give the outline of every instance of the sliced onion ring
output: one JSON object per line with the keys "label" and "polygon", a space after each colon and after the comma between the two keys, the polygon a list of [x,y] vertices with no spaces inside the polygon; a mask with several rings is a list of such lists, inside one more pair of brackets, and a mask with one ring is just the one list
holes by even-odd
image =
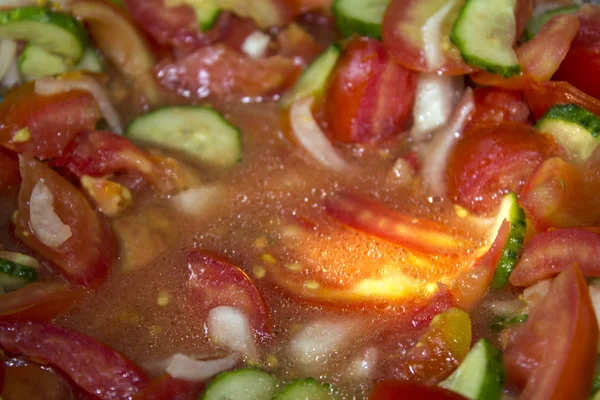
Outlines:
{"label": "sliced onion ring", "polygon": [[209,337],[214,343],[233,351],[241,353],[252,359],[258,359],[258,351],[254,342],[252,330],[250,323],[246,315],[239,308],[228,306],[220,306],[210,310],[208,316],[206,323]]}
{"label": "sliced onion ring", "polygon": [[59,217],[55,212],[53,206],[54,197],[51,191],[43,181],[38,181],[32,191],[30,201],[30,224],[33,232],[38,240],[48,247],[55,248],[61,245],[73,235],[69,226],[63,223]]}
{"label": "sliced onion ring", "polygon": [[109,97],[104,87],[90,76],[82,74],[74,78],[69,77],[65,78],[44,77],[40,78],[35,81],[35,93],[44,96],[48,96],[60,93],[69,92],[75,90],[80,90],[88,92],[93,96],[112,132],[119,134],[123,133],[121,122],[118,114],[110,101]]}

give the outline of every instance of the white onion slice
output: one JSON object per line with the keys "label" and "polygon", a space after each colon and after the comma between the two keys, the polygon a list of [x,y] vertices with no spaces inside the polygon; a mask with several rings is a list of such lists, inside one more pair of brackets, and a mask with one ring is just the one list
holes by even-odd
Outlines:
{"label": "white onion slice", "polygon": [[177,353],[169,358],[165,371],[173,378],[197,382],[203,381],[234,367],[240,362],[241,358],[239,354],[234,353],[222,358],[210,360],[198,360],[183,354]]}
{"label": "white onion slice", "polygon": [[372,377],[375,371],[379,357],[379,349],[372,347],[366,349],[361,355],[351,362],[349,366],[346,374],[348,379],[353,380],[370,380]]}
{"label": "white onion slice", "polygon": [[209,338],[216,344],[236,352],[241,353],[252,359],[258,359],[258,351],[254,342],[252,330],[247,316],[238,308],[229,306],[220,306],[210,310],[206,324]]}
{"label": "white onion slice", "polygon": [[261,31],[256,31],[251,34],[247,36],[243,43],[241,47],[243,52],[249,56],[254,59],[258,59],[264,57],[267,53],[271,38],[269,35]]}
{"label": "white onion slice", "polygon": [[349,166],[334,147],[325,135],[313,117],[311,108],[313,103],[313,97],[305,97],[295,101],[291,106],[290,115],[292,130],[295,137],[299,144],[316,160],[327,168],[340,172],[349,169]]}
{"label": "white onion slice", "polygon": [[447,123],[464,89],[464,80],[462,76],[457,77],[427,73],[421,73],[418,80],[414,107],[413,112],[414,125],[411,131],[411,136],[416,142],[426,140],[433,131],[440,128]]}
{"label": "white onion slice", "polygon": [[0,80],[3,80],[11,65],[15,60],[17,49],[17,43],[12,40],[0,40]]}
{"label": "white onion slice", "polygon": [[53,205],[54,197],[51,191],[43,181],[38,181],[32,191],[30,201],[30,224],[33,232],[38,240],[48,247],[55,248],[61,245],[72,236],[71,228],[62,222],[58,215],[55,213]]}
{"label": "white onion slice", "polygon": [[0,0],[0,9],[13,8],[22,7],[33,6],[37,6],[39,2],[38,0]]}
{"label": "white onion slice", "polygon": [[446,193],[446,186],[445,177],[448,160],[457,141],[461,138],[463,129],[468,121],[474,108],[473,93],[469,87],[464,93],[454,113],[450,122],[435,133],[433,139],[422,152],[422,163],[423,167],[421,171],[424,185],[434,196],[444,196]]}
{"label": "white onion slice", "polygon": [[530,310],[536,305],[549,293],[552,283],[552,279],[547,279],[539,282],[527,288],[523,292],[523,298],[526,303],[529,310]]}
{"label": "white onion slice", "polygon": [[181,212],[189,215],[198,217],[206,214],[210,207],[210,206],[215,204],[222,198],[225,193],[225,189],[220,186],[202,186],[204,187],[193,188],[183,191],[171,197],[171,200],[176,209]]}
{"label": "white onion slice", "polygon": [[444,64],[445,60],[445,55],[442,48],[441,31],[442,24],[448,14],[454,7],[457,0],[449,0],[423,24],[421,31],[424,47],[424,52],[427,69],[431,71],[436,70]]}
{"label": "white onion slice", "polygon": [[15,57],[10,64],[1,81],[4,88],[12,88],[17,86],[21,84],[22,80],[18,67],[17,63],[17,59]]}
{"label": "white onion slice", "polygon": [[80,90],[89,92],[93,96],[99,107],[106,121],[113,133],[122,134],[123,131],[119,115],[111,103],[108,95],[104,87],[94,79],[88,76],[83,75],[75,79],[57,79],[53,77],[44,77],[40,78],[35,81],[35,92],[40,95],[47,96],[74,90]]}
{"label": "white onion slice", "polygon": [[524,302],[517,298],[518,299],[505,300],[501,300],[490,303],[487,306],[494,314],[499,316],[508,317],[514,315],[525,306]]}

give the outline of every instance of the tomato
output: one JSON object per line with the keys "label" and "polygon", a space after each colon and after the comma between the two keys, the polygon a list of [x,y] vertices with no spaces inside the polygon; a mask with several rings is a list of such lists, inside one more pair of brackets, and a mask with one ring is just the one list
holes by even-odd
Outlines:
{"label": "tomato", "polygon": [[277,41],[280,48],[278,52],[279,55],[293,59],[297,63],[306,66],[312,62],[324,49],[324,47],[316,41],[314,37],[296,23],[292,23],[277,35]]}
{"label": "tomato", "polygon": [[497,122],[504,121],[527,122],[530,112],[526,103],[524,102],[522,93],[515,91],[511,91],[494,88],[476,88],[473,92],[475,107],[471,117],[470,127],[483,122]]}
{"label": "tomato", "polygon": [[542,163],[530,176],[522,191],[520,200],[527,215],[531,220],[536,230],[543,231],[552,227],[558,228],[577,227],[595,224],[600,221],[600,206],[596,194],[600,188],[600,181],[595,173],[590,173],[583,167],[572,165],[559,158],[551,158]]}
{"label": "tomato", "polygon": [[0,304],[0,321],[25,321],[46,322],[51,320],[74,304],[85,295],[85,290],[79,287],[65,282],[43,281],[39,281],[27,285],[21,288],[2,295],[2,301]]}
{"label": "tomato", "polygon": [[3,390],[0,387],[0,395],[5,400],[19,400],[23,399],[32,400],[72,400],[76,399],[74,391],[69,382],[64,378],[51,369],[46,367],[32,363],[27,363],[21,360],[12,360],[13,362],[5,366],[5,378],[6,384]]}
{"label": "tomato", "polygon": [[394,62],[381,42],[373,39],[356,37],[349,42],[329,81],[329,86],[324,101],[325,118],[335,139],[345,142],[364,143],[380,141],[401,132],[410,118],[416,90],[417,74],[407,70]]}
{"label": "tomato", "polygon": [[174,378],[166,374],[149,383],[144,389],[133,397],[133,400],[193,400],[197,399],[206,384],[203,382],[192,382]]}
{"label": "tomato", "polygon": [[572,42],[577,34],[579,27],[579,19],[574,15],[567,14],[565,15],[557,15],[548,21],[534,38],[516,49],[516,54],[522,69],[522,75],[509,78],[504,78],[499,75],[483,71],[471,75],[471,79],[478,84],[488,85],[516,90],[521,90],[535,82],[542,82],[550,80],[565,58]]}
{"label": "tomato", "polygon": [[332,4],[334,0],[283,0],[283,4],[291,11],[292,15],[296,15],[300,14],[305,13],[312,10],[327,10],[331,9]]}
{"label": "tomato", "polygon": [[542,117],[549,108],[557,104],[577,104],[600,116],[600,101],[588,95],[566,82],[553,82],[545,82],[541,84],[531,86],[525,89],[524,94],[525,101],[529,106],[534,116],[538,119]]}
{"label": "tomato", "polygon": [[[94,286],[102,282],[116,259],[116,241],[106,221],[91,206],[83,194],[64,178],[44,164],[33,159],[22,157],[20,163],[20,169],[23,180],[19,196],[19,205],[15,233],[20,240],[56,266],[58,271],[73,283],[86,286]],[[54,249],[41,242],[33,231],[30,222],[30,198],[35,185],[41,181],[46,185],[54,197],[53,207],[55,213],[63,223],[70,227],[71,235],[66,241]]]}
{"label": "tomato", "polygon": [[230,95],[239,97],[250,96],[259,96],[271,94],[291,83],[298,74],[299,70],[292,60],[281,56],[274,56],[261,59],[252,59],[222,44],[218,44],[200,49],[175,62],[163,61],[155,67],[156,76],[161,85],[169,90],[185,97],[204,98],[212,94],[218,96],[226,96]]}
{"label": "tomato", "polygon": [[393,368],[392,375],[397,378],[429,385],[436,385],[452,373],[467,355],[471,345],[471,322],[468,314],[456,308],[452,308],[433,318],[429,326],[416,345],[411,348],[398,365]]}
{"label": "tomato", "polygon": [[600,98],[600,7],[591,5],[585,5],[580,11],[578,15],[581,27],[566,57],[553,79],[566,81],[586,93],[596,98]]}
{"label": "tomato", "polygon": [[93,97],[88,92],[74,91],[47,96],[36,95],[34,91],[34,83],[32,82],[20,86],[8,94],[0,105],[0,144],[16,152],[26,154],[45,159],[52,158],[60,155],[63,149],[75,135],[83,131],[93,129],[101,117],[100,112]]}
{"label": "tomato", "polygon": [[446,285],[438,282],[438,290],[429,304],[415,313],[411,320],[411,326],[417,329],[423,328],[429,325],[435,316],[446,311],[453,306],[455,300],[453,297],[451,292]]}
{"label": "tomato", "polygon": [[519,193],[530,173],[543,161],[555,152],[553,141],[526,124],[513,122],[496,122],[476,125],[464,134],[463,138],[459,140],[449,160],[447,173],[448,191],[450,198],[462,206],[476,213],[484,213],[494,211],[499,204],[503,195],[508,192]]}
{"label": "tomato", "polygon": [[248,18],[241,18],[233,15],[230,20],[228,28],[224,37],[220,42],[225,44],[231,48],[243,53],[243,45],[248,36],[260,29],[252,19]]}
{"label": "tomato", "polygon": [[553,281],[550,291],[530,312],[527,322],[520,326],[511,337],[504,353],[504,357],[508,378],[522,389],[520,399],[565,399],[582,400],[588,398],[594,373],[598,335],[598,327],[586,283],[577,267],[571,266]]}
{"label": "tomato", "polygon": [[329,201],[325,204],[326,212],[332,217],[343,224],[360,231],[389,241],[411,249],[428,253],[449,254],[461,252],[468,243],[467,239],[450,227],[438,224],[434,222],[399,213],[388,208],[379,202],[353,195],[344,195],[338,198]]}
{"label": "tomato", "polygon": [[148,384],[149,380],[140,368],[114,350],[91,337],[56,325],[45,324],[10,322],[0,323],[0,346],[10,353],[22,354],[30,358],[43,360],[57,368],[70,377],[73,382],[87,392],[107,400],[129,398],[142,389]]}
{"label": "tomato", "polygon": [[3,194],[14,193],[18,192],[21,180],[19,169],[19,164],[17,154],[0,147],[0,164],[3,168],[0,168],[0,193]]}
{"label": "tomato", "polygon": [[600,258],[600,237],[592,232],[576,228],[568,228],[543,232],[535,236],[525,245],[517,265],[509,279],[511,284],[515,286],[529,286],[541,280],[550,278],[569,268],[575,263],[585,276],[600,277],[600,269],[596,261]]}
{"label": "tomato", "polygon": [[240,308],[248,316],[253,328],[255,335],[260,336],[270,333],[272,329],[269,311],[260,293],[250,278],[239,268],[225,260],[198,250],[192,250],[187,255],[188,267],[190,271],[189,284],[202,305],[201,309],[207,312],[211,309],[220,306],[231,306]]}
{"label": "tomato", "polygon": [[369,400],[398,400],[402,399],[437,400],[464,400],[465,398],[459,394],[439,387],[431,386],[426,386],[414,383],[397,380],[384,380],[375,384],[369,396]]}

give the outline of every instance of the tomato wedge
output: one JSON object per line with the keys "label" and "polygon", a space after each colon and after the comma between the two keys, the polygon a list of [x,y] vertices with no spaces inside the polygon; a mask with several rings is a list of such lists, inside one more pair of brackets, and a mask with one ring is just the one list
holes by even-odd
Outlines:
{"label": "tomato wedge", "polygon": [[[94,286],[101,283],[116,259],[116,241],[107,223],[100,214],[93,209],[83,194],[64,178],[43,163],[21,156],[20,169],[23,180],[19,196],[19,205],[15,233],[20,240],[54,264],[59,272],[72,282],[79,285],[88,286]],[[54,197],[53,206],[54,212],[62,222],[70,228],[71,236],[55,248],[50,247],[38,239],[31,226],[30,209],[30,201],[33,190],[36,185],[40,181],[44,183]]]}
{"label": "tomato wedge", "polygon": [[524,94],[525,101],[529,106],[535,118],[539,119],[546,113],[548,109],[557,104],[577,104],[600,116],[600,100],[586,94],[567,82],[551,81],[530,86],[525,89]]}
{"label": "tomato wedge", "polygon": [[527,322],[516,329],[515,333],[510,339],[504,354],[504,359],[507,370],[508,378],[522,389],[520,398],[525,400],[534,399],[564,399],[583,400],[588,398],[594,373],[598,335],[598,329],[596,319],[585,280],[577,267],[572,266],[554,279],[549,293],[531,310]]}
{"label": "tomato wedge", "polygon": [[516,267],[509,278],[510,283],[515,286],[529,286],[541,280],[550,278],[576,264],[585,276],[600,277],[600,268],[597,262],[600,257],[600,236],[582,229],[574,228],[568,228],[543,232],[535,236],[526,244]]}
{"label": "tomato wedge", "polygon": [[65,282],[39,281],[27,285],[19,289],[2,295],[2,301],[0,304],[0,321],[24,321],[47,322],[51,320],[74,304],[85,295],[85,290],[79,287]]}
{"label": "tomato wedge", "polygon": [[174,378],[166,374],[152,381],[141,391],[134,396],[132,400],[193,400],[197,399],[204,387],[205,383],[192,382]]}
{"label": "tomato wedge", "polygon": [[329,81],[329,86],[323,102],[326,120],[334,138],[342,142],[359,143],[377,142],[398,134],[404,129],[411,113],[416,91],[417,74],[402,67],[392,60],[388,52],[381,42],[368,38],[355,37],[348,42],[341,58],[338,62]]}
{"label": "tomato wedge", "polygon": [[18,158],[16,154],[3,148],[0,148],[0,164],[3,168],[0,168],[0,191],[3,195],[18,192],[21,180],[19,169],[19,165]]}
{"label": "tomato wedge", "polygon": [[248,317],[252,324],[255,335],[259,337],[270,333],[272,329],[269,311],[260,293],[250,278],[241,269],[227,261],[211,254],[197,250],[192,250],[187,255],[189,274],[189,283],[202,305],[201,309],[207,312],[211,309],[220,306],[231,306],[240,308]]}
{"label": "tomato wedge", "polygon": [[420,219],[393,211],[377,201],[347,194],[328,201],[325,205],[326,212],[332,217],[343,224],[359,231],[364,232],[402,246],[427,253],[450,254],[464,251],[469,246],[469,241],[451,228],[431,221]]}
{"label": "tomato wedge", "polygon": [[9,93],[0,104],[0,144],[16,152],[34,156],[43,159],[48,159],[60,155],[65,146],[80,132],[93,129],[101,117],[100,112],[93,97],[88,92],[74,91],[47,96],[43,96],[35,94],[33,81],[20,86]]}
{"label": "tomato wedge", "polygon": [[395,380],[384,380],[375,384],[369,396],[369,400],[391,400],[408,399],[431,400],[467,400],[462,396],[454,392],[439,387],[431,386],[426,386],[410,382]]}
{"label": "tomato wedge", "polygon": [[487,122],[491,122],[512,121],[526,123],[528,119],[530,112],[521,92],[504,90],[496,88],[489,87],[485,88],[476,88],[473,92],[473,97],[475,106],[468,129],[480,123]]}
{"label": "tomato wedge", "polygon": [[116,351],[88,336],[56,325],[46,324],[11,322],[0,323],[0,346],[8,352],[22,354],[32,358],[44,360],[59,369],[66,374],[80,387],[87,392],[105,400],[122,399],[129,398],[146,386],[149,380],[139,368]]}
{"label": "tomato wedge", "polygon": [[545,136],[540,134],[530,126],[522,123],[504,121],[495,123],[483,123],[475,126],[465,133],[458,142],[449,160],[447,179],[449,196],[458,204],[476,213],[490,212],[496,209],[500,202],[503,195],[509,192],[519,193],[532,171],[542,162],[556,152],[555,146],[552,140]]}

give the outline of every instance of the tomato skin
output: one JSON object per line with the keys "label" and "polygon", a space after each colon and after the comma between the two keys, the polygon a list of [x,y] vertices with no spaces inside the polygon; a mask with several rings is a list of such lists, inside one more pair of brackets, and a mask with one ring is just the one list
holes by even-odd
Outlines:
{"label": "tomato skin", "polygon": [[3,168],[0,168],[0,193],[5,194],[15,193],[18,192],[21,180],[19,169],[19,165],[18,158],[16,154],[3,148],[0,148],[0,164]]}
{"label": "tomato skin", "polygon": [[44,360],[56,367],[66,374],[80,387],[87,392],[95,395],[102,399],[111,400],[117,398],[128,398],[138,392],[148,384],[149,380],[139,367],[114,350],[91,337],[56,325],[45,324],[10,322],[0,323],[0,346],[10,353],[18,353],[33,358]]}
{"label": "tomato skin", "polygon": [[[16,236],[28,246],[53,263],[61,274],[70,281],[76,284],[91,287],[98,285],[103,281],[116,259],[116,241],[108,224],[101,214],[96,212],[82,193],[64,178],[43,163],[30,158],[22,156],[20,162],[20,169],[23,180],[19,196],[18,215],[15,230]],[[29,203],[34,186],[42,180],[52,193],[54,197],[54,210],[64,224],[70,227],[72,234],[64,243],[54,249],[47,246],[37,239],[30,225],[30,210]]]}
{"label": "tomato skin", "polygon": [[[34,93],[34,83],[30,82],[20,86],[9,93],[0,105],[0,144],[16,152],[34,156],[43,159],[53,158],[60,155],[65,146],[80,132],[93,129],[101,117],[100,112],[93,97],[88,92],[74,91],[47,96],[41,96]],[[24,142],[13,142],[13,136],[23,128],[27,128],[31,138]]]}
{"label": "tomato skin", "polygon": [[415,95],[417,75],[395,63],[382,43],[371,38],[354,37],[348,44],[332,75],[324,102],[325,117],[334,138],[342,142],[355,143],[371,143],[386,139],[402,130],[410,116]]}
{"label": "tomato skin", "polygon": [[396,400],[405,399],[434,400],[465,400],[464,397],[456,393],[439,387],[431,386],[426,386],[410,382],[398,380],[383,380],[376,383],[369,396],[369,400]]}
{"label": "tomato skin", "polygon": [[571,265],[568,269],[560,274],[553,282],[549,293],[530,311],[528,321],[517,328],[515,333],[509,340],[504,356],[508,379],[522,388],[520,399],[565,399],[582,400],[588,398],[593,378],[598,336],[598,327],[585,280],[577,267]]}
{"label": "tomato skin", "polygon": [[167,399],[172,400],[195,400],[204,388],[206,384],[203,382],[192,382],[174,378],[166,374],[152,381],[140,392],[134,396],[133,400],[163,400]]}
{"label": "tomato skin", "polygon": [[454,201],[473,212],[480,213],[492,212],[500,202],[503,195],[508,192],[520,193],[530,173],[543,161],[556,152],[555,146],[552,140],[540,134],[530,126],[522,123],[512,122],[499,122],[479,124],[468,130],[458,142],[449,160],[447,178],[449,195]]}
{"label": "tomato skin", "polygon": [[535,118],[539,119],[546,113],[548,109],[557,104],[577,104],[600,116],[600,100],[586,94],[567,82],[555,81],[551,81],[529,86],[524,91],[524,97],[526,102],[530,108]]}
{"label": "tomato skin", "polygon": [[504,90],[491,87],[473,89],[475,108],[472,114],[469,127],[475,126],[479,123],[488,122],[512,121],[525,123],[528,119],[530,112],[521,92]]}

